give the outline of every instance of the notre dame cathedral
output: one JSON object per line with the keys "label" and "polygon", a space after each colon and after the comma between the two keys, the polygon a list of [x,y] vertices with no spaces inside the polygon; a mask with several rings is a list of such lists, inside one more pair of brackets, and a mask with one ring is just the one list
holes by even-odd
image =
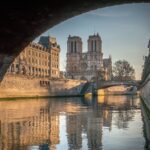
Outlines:
{"label": "notre dame cathedral", "polygon": [[88,41],[88,51],[86,52],[82,52],[82,39],[78,36],[71,36],[69,35],[67,43],[67,64],[66,69],[67,73],[67,77],[73,79],[79,79],[83,80],[94,81],[97,79],[107,80],[111,80],[112,74],[112,63],[111,56],[108,58],[103,59],[102,46],[102,42],[101,38],[98,34],[94,35],[96,34],[89,36]]}

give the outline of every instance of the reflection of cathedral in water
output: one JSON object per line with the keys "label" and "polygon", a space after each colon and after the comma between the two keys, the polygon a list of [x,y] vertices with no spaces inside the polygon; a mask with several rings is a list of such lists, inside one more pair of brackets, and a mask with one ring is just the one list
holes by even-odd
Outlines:
{"label": "reflection of cathedral in water", "polygon": [[68,137],[69,150],[76,149],[81,149],[82,147],[82,128],[81,117],[77,115],[71,115],[67,117],[67,135],[68,133],[67,137]]}
{"label": "reflection of cathedral in water", "polygon": [[[102,116],[97,116],[96,115],[94,111],[90,111],[92,112],[81,112],[80,115],[78,113],[74,114],[71,114],[67,116],[67,136],[68,140],[69,150],[76,149],[81,149],[82,147],[82,138],[83,134],[86,134],[87,136],[87,145],[89,149],[94,150],[101,150],[102,148],[102,131],[103,121]],[[101,115],[101,113],[99,114]]]}
{"label": "reflection of cathedral in water", "polygon": [[[76,149],[81,149],[82,147],[82,135],[86,130],[88,147],[89,148],[92,150],[100,150],[102,145],[102,118],[95,118],[91,119],[89,115],[89,118],[87,115],[86,119],[84,118],[86,124],[83,124],[82,119],[82,117],[79,117],[75,115],[71,115],[67,117],[67,134],[68,140],[69,150]],[[83,130],[83,126],[87,128],[85,128]]]}
{"label": "reflection of cathedral in water", "polygon": [[[101,103],[98,102],[98,98],[97,99],[94,103],[90,103],[91,105],[91,109],[86,111],[79,111],[67,114],[67,123],[66,121],[67,127],[67,136],[69,148],[69,150],[75,150],[82,149],[83,147],[83,136],[87,135],[86,136],[87,144],[87,149],[92,150],[102,150],[103,148],[103,143],[102,145],[103,137],[103,129],[108,130],[111,132],[113,124],[116,128],[121,129],[127,129],[129,126],[129,122],[133,120],[135,114],[134,110],[140,107],[140,101],[137,97],[137,99],[130,96],[129,97],[125,96],[126,97],[120,96],[121,97],[117,96],[118,97],[104,97],[106,98],[99,97],[102,101],[100,101]],[[89,100],[87,100],[87,103],[89,107]],[[86,100],[84,100],[84,104],[86,104]]]}

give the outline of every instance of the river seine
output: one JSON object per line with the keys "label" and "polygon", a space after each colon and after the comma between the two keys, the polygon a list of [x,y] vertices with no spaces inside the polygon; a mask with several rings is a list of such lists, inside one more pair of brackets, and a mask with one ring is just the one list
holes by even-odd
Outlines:
{"label": "river seine", "polygon": [[145,118],[145,114],[141,110],[141,102],[138,96],[110,96],[102,97],[104,96],[91,98],[90,97],[86,99],[77,97],[63,98],[57,98],[43,99],[39,98],[35,99],[4,100],[0,100],[0,150],[148,150],[149,144],[149,129],[147,128],[148,124],[147,118]]}

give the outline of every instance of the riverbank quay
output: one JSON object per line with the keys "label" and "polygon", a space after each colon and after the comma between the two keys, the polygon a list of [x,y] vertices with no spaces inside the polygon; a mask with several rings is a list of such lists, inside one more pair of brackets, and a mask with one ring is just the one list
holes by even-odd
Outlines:
{"label": "riverbank quay", "polygon": [[86,83],[86,81],[81,80],[63,79],[54,79],[44,78],[30,77],[22,75],[6,75],[2,82],[0,84],[0,98],[22,98],[31,97],[29,98],[46,97],[56,97],[75,96],[82,96],[81,92],[84,87]]}

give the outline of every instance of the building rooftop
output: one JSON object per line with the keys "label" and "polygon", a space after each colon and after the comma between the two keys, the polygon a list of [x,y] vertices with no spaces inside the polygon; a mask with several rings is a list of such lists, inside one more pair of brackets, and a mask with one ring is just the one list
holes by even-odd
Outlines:
{"label": "building rooftop", "polygon": [[103,59],[103,63],[104,67],[106,67],[112,63],[111,58],[110,56],[109,58],[105,58]]}
{"label": "building rooftop", "polygon": [[43,51],[49,52],[49,49],[38,43],[31,42],[29,45],[31,47],[36,48]]}
{"label": "building rooftop", "polygon": [[72,39],[76,38],[81,40],[81,37],[77,36],[73,36],[69,35],[68,38]]}
{"label": "building rooftop", "polygon": [[101,38],[98,32],[97,34],[93,33],[95,34],[89,36],[89,38],[96,37],[97,37]]}
{"label": "building rooftop", "polygon": [[38,43],[42,45],[47,48],[56,47],[57,47],[57,42],[55,37],[45,36],[41,36]]}

